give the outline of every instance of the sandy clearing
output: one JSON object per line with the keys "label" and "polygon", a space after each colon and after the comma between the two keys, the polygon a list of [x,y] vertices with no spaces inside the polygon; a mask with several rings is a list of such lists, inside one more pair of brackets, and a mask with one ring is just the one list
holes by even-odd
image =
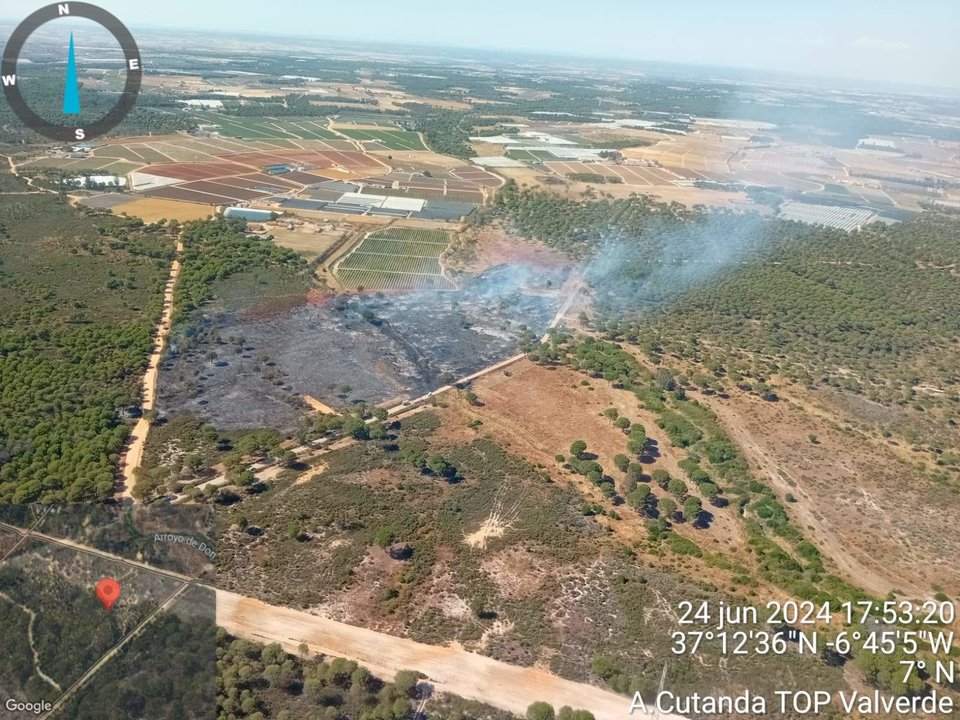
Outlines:
{"label": "sandy clearing", "polygon": [[121,486],[116,494],[118,498],[132,498],[132,491],[136,477],[136,472],[141,466],[146,438],[151,424],[146,416],[147,412],[153,409],[155,404],[159,367],[163,351],[170,331],[173,308],[173,293],[181,265],[179,258],[183,251],[182,239],[176,241],[176,256],[172,263],[164,293],[163,308],[161,319],[157,329],[153,352],[149,359],[148,367],[142,382],[142,413],[129,437],[127,449],[121,461]]}
{"label": "sandy clearing", "polygon": [[490,514],[477,530],[464,536],[464,542],[473,548],[484,549],[489,539],[502,537],[507,529],[511,528],[519,513],[516,501],[509,509],[504,510],[502,497],[497,499],[496,503]]}
{"label": "sandy clearing", "polygon": [[313,397],[309,395],[301,395],[302,399],[315,411],[321,414],[336,415],[337,411]]}
{"label": "sandy clearing", "polygon": [[183,222],[194,220],[206,219],[212,215],[214,210],[211,206],[159,198],[149,198],[145,197],[136,199],[113,208],[114,214],[125,213],[129,216],[139,217],[147,223],[155,222],[161,219],[176,220]]}
{"label": "sandy clearing", "polygon": [[[424,673],[436,690],[487,703],[524,717],[531,702],[546,700],[558,708],[564,705],[588,709],[599,720],[612,720],[630,717],[630,698],[593,686],[564,679],[539,669],[515,666],[454,647],[433,646],[350,625],[301,611],[272,605],[217,589],[217,624],[236,636],[259,642],[278,643],[291,653],[298,653],[300,644],[306,642],[311,652],[354,660],[380,677],[391,679],[399,670],[410,669]],[[681,717],[676,715],[660,714],[664,720]]]}

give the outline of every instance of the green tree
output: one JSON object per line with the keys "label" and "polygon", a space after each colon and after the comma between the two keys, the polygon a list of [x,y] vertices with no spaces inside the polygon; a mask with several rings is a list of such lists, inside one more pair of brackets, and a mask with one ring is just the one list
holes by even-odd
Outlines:
{"label": "green tree", "polygon": [[418,672],[409,670],[399,670],[394,677],[394,686],[398,695],[408,698],[412,697],[415,689],[419,681],[420,676]]}
{"label": "green tree", "polygon": [[689,496],[684,500],[683,507],[683,513],[684,519],[688,522],[696,522],[702,511],[702,503],[700,499],[694,496]]}
{"label": "green tree", "polygon": [[526,713],[526,720],[555,720],[555,712],[553,707],[548,703],[541,701],[536,701],[528,706]]}
{"label": "green tree", "polygon": [[661,498],[658,503],[658,508],[660,511],[662,517],[668,521],[673,519],[677,512],[678,507],[676,502],[669,498]]}
{"label": "green tree", "polygon": [[649,485],[638,485],[635,489],[628,494],[626,499],[630,505],[639,510],[645,510],[651,495],[651,491]]}

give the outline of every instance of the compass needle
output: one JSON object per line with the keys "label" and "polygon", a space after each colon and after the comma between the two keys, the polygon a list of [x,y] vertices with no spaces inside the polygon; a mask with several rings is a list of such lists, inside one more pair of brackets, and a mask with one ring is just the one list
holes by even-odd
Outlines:
{"label": "compass needle", "polygon": [[79,88],[75,56],[73,32],[70,36],[66,75],[63,99],[63,114],[68,115],[79,115],[81,111],[80,107]]}
{"label": "compass needle", "polygon": [[[33,12],[16,27],[4,46],[0,64],[0,76],[3,93],[13,113],[28,127],[40,135],[61,142],[89,141],[107,133],[121,123],[137,102],[143,76],[142,60],[136,42],[130,32],[116,16],[92,3],[73,1],[49,4]],[[125,77],[122,91],[116,94],[116,102],[98,117],[86,117],[82,115],[74,33],[70,32],[63,89],[61,113],[54,122],[48,117],[56,114],[56,99],[42,107],[46,115],[37,112],[21,93],[17,67],[20,54],[26,42],[34,32],[47,23],[63,17],[82,18],[99,25],[113,37],[123,54]],[[80,51],[95,46],[88,35]],[[87,116],[93,110],[88,89],[86,103]]]}

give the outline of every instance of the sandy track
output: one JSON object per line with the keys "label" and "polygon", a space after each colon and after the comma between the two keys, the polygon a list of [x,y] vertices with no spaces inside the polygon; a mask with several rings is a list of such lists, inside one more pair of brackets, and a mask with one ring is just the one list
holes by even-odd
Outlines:
{"label": "sandy track", "polygon": [[154,346],[142,384],[142,410],[144,415],[139,418],[128,440],[128,445],[121,464],[121,486],[116,494],[118,498],[132,498],[132,491],[136,478],[136,471],[141,467],[145,443],[151,425],[145,416],[147,412],[153,409],[156,397],[158,373],[163,351],[170,331],[173,308],[173,295],[176,282],[181,266],[179,258],[183,251],[183,241],[178,239],[176,245],[176,256],[172,263],[164,294],[162,316],[157,329]]}
{"label": "sandy track", "polygon": [[[380,677],[390,679],[401,669],[417,670],[425,674],[436,690],[487,703],[522,716],[531,702],[545,700],[558,708],[565,705],[590,710],[598,720],[618,720],[629,717],[630,699],[593,686],[564,679],[539,669],[515,666],[457,648],[433,646],[342,623],[301,611],[272,605],[217,589],[217,624],[236,636],[263,643],[277,642],[289,652],[297,654],[301,643],[306,643],[312,652],[354,660]],[[660,714],[664,720],[681,717],[676,715]],[[642,716],[638,710],[632,717]]]}

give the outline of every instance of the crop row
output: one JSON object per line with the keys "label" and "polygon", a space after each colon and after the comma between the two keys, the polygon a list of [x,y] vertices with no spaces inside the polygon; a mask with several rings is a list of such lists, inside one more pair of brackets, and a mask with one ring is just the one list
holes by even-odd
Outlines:
{"label": "crop row", "polygon": [[338,273],[339,280],[348,288],[363,288],[369,290],[454,290],[454,285],[443,276],[355,269],[341,269]]}

